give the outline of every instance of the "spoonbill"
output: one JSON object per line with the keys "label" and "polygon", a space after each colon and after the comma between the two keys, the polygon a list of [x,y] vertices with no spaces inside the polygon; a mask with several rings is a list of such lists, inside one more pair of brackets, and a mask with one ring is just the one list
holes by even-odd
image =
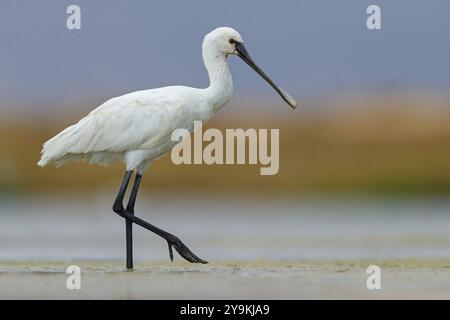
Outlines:
{"label": "spoonbill", "polygon": [[[233,90],[232,77],[227,64],[227,56],[237,55],[270,84],[286,103],[294,109],[297,105],[296,101],[285,91],[274,83],[254,62],[245,48],[241,35],[234,29],[227,27],[220,27],[205,35],[202,45],[202,57],[209,76],[210,84],[207,88],[195,88],[184,86],[171,86],[133,92],[110,99],[92,111],[77,123],[68,127],[43,144],[39,166],[44,166],[52,163],[58,166],[71,161],[83,161],[104,165],[119,161],[125,162],[126,171],[113,205],[113,211],[126,220],[126,269],[133,269],[132,224],[134,223],[158,235],[167,241],[170,258],[173,262],[173,247],[186,260],[192,263],[208,263],[194,254],[178,237],[153,225],[134,215],[135,203],[142,176],[152,161],[169,151],[177,142],[171,141],[171,133],[178,128],[184,128],[192,132],[194,121],[206,122],[229,101]],[[127,205],[124,208],[124,197],[134,172],[135,178]]]}

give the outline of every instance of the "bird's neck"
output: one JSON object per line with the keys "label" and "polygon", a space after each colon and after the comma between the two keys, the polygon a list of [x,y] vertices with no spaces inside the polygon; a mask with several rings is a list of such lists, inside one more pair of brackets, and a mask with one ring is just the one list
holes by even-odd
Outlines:
{"label": "bird's neck", "polygon": [[212,111],[216,112],[228,102],[233,92],[233,88],[232,77],[228,67],[227,58],[224,54],[207,50],[203,50],[203,58],[205,66],[208,72],[210,83],[209,87],[206,90],[208,97],[211,101]]}

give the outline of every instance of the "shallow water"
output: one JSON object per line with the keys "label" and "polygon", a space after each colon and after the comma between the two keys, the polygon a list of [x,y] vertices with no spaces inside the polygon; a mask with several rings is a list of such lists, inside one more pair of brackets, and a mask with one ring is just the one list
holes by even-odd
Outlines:
{"label": "shallow water", "polygon": [[[280,199],[245,199],[237,197],[211,198],[207,199],[183,196],[171,199],[154,196],[149,199],[139,201],[135,213],[142,218],[178,236],[199,256],[210,261],[243,260],[263,259],[267,261],[291,260],[344,259],[397,259],[405,258],[450,259],[450,201],[440,200],[409,200],[397,201],[379,200],[339,201]],[[5,202],[0,210],[0,261],[33,260],[122,260],[125,254],[124,221],[111,211],[110,196],[91,197],[88,201],[83,197],[70,196],[56,201],[45,198],[39,198]],[[168,261],[167,244],[157,236],[135,225],[134,229],[135,261]]]}

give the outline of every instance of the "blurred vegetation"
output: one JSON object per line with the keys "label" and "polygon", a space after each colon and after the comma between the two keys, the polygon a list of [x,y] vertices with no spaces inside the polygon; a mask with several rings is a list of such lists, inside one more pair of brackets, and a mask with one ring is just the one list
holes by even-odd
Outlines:
{"label": "blurred vegetation", "polygon": [[[349,194],[370,193],[415,195],[420,194],[450,196],[450,101],[427,99],[409,99],[405,97],[386,97],[378,99],[349,99],[330,102],[298,109],[292,118],[284,118],[263,112],[258,115],[239,114],[235,117],[218,115],[205,127],[230,128],[280,128],[280,169],[278,174],[273,176],[260,176],[259,165],[173,165],[168,155],[155,162],[145,176],[143,188],[156,190],[205,191],[224,191],[291,194],[318,193]],[[51,167],[40,168],[35,164],[39,160],[42,143],[84,115],[80,113],[59,118],[3,117],[0,121],[0,190],[8,192],[45,192],[59,190],[88,192],[100,188],[118,186],[122,177],[124,168],[122,164],[116,164],[108,168],[82,163],[72,163],[59,168]]]}

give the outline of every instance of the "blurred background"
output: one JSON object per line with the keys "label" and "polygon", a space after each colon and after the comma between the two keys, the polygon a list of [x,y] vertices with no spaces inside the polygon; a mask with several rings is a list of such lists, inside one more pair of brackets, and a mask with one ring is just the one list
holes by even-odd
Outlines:
{"label": "blurred background", "polygon": [[[203,259],[285,259],[450,258],[450,43],[449,2],[440,0],[378,1],[327,0],[247,1],[230,0],[220,4],[209,1],[55,1],[24,2],[1,0],[0,5],[0,202],[0,259],[122,259],[124,255],[124,223],[110,209],[124,171],[122,163],[106,168],[74,162],[59,168],[37,168],[42,143],[111,97],[138,90],[176,84],[205,88],[209,81],[201,59],[201,42],[206,33],[218,26],[230,26],[239,30],[252,57],[272,78],[295,97],[300,106],[293,112],[258,75],[236,57],[229,57],[235,88],[233,99],[206,127],[229,128],[280,128],[280,170],[276,176],[260,176],[259,166],[245,165],[173,165],[168,155],[154,163],[144,177],[136,214],[180,236]],[[143,259],[167,259],[166,246],[155,236],[136,228],[136,255]],[[382,30],[368,30],[366,8],[372,4],[380,5]],[[81,30],[68,30],[66,9],[72,3],[81,7]]]}

